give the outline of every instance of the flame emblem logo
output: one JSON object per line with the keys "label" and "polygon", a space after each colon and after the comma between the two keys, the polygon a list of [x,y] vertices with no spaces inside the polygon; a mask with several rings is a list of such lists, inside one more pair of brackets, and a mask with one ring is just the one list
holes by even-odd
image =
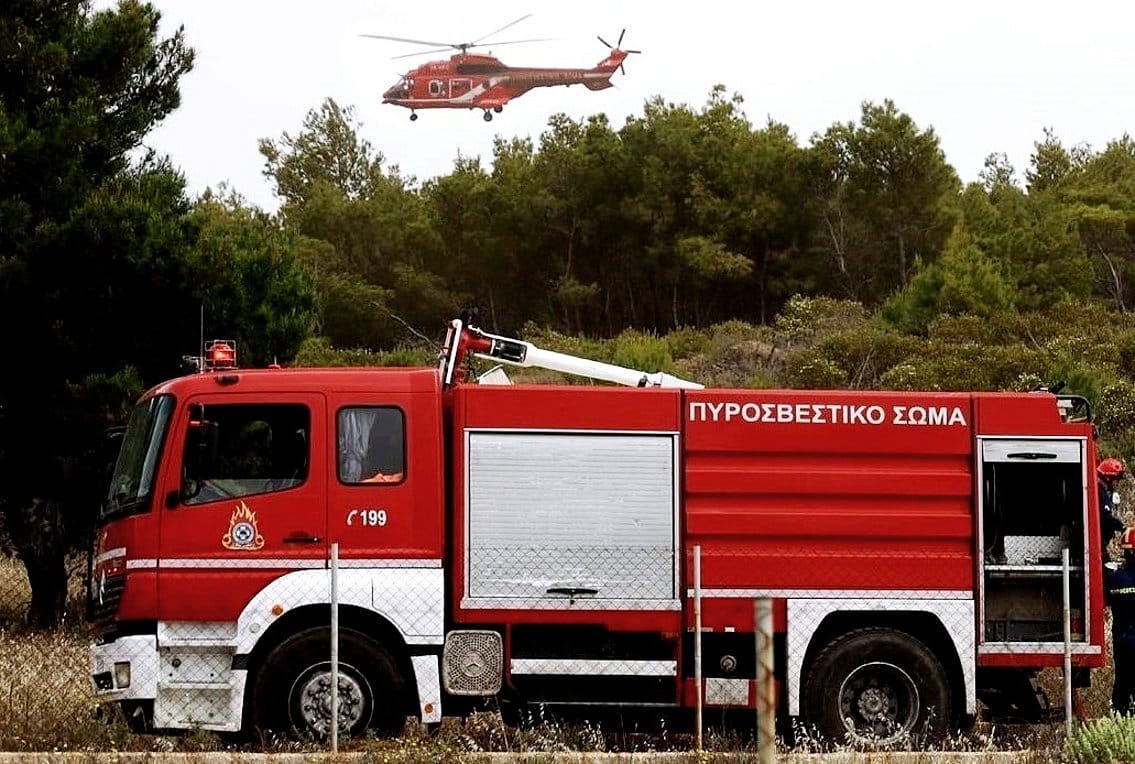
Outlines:
{"label": "flame emblem logo", "polygon": [[242,500],[235,508],[230,519],[229,529],[222,538],[222,547],[232,550],[253,551],[261,549],[264,545],[264,539],[258,530],[255,514]]}

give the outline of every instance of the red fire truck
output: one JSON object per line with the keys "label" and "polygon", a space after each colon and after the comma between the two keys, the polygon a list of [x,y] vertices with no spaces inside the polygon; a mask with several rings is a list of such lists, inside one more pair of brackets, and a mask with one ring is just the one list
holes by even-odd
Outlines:
{"label": "red fire truck", "polygon": [[[1064,550],[1069,550],[1071,662],[1080,679],[1105,661],[1095,434],[1087,401],[1046,390],[1023,393],[905,392],[708,389],[686,381],[555,353],[453,320],[437,368],[240,369],[231,354],[203,371],[160,384],[143,395],[132,414],[111,480],[92,568],[90,613],[101,634],[90,653],[96,692],[157,729],[297,729],[324,735],[330,726],[330,552],[338,550],[340,729],[396,730],[408,715],[430,723],[490,698],[556,705],[695,707],[746,708],[754,705],[754,600],[772,600],[780,718],[797,717],[826,735],[886,738],[907,732],[942,733],[973,718],[980,702],[996,712],[1037,713],[1036,672],[1063,664],[1065,652]],[[472,358],[572,372],[611,385],[522,385],[509,383],[500,366],[476,378]],[[695,597],[701,611],[702,685],[695,683]]]}

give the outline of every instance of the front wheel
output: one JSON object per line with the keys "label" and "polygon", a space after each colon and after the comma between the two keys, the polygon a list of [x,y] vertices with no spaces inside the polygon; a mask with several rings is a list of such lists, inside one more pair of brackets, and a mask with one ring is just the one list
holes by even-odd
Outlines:
{"label": "front wheel", "polygon": [[[252,719],[256,728],[265,732],[294,733],[306,738],[324,739],[331,734],[331,691],[330,630],[326,628],[312,628],[289,637],[270,653],[253,680]],[[357,631],[343,628],[340,632],[338,678],[339,734],[352,737],[364,735],[369,728],[386,735],[398,733],[407,707],[403,683],[395,661],[387,650]]]}
{"label": "front wheel", "polygon": [[888,628],[870,628],[853,631],[832,642],[815,657],[803,686],[803,703],[808,723],[815,725],[817,732],[834,742],[887,745],[915,735],[934,741],[945,736],[952,713],[950,688],[942,665],[925,645],[908,634]]}

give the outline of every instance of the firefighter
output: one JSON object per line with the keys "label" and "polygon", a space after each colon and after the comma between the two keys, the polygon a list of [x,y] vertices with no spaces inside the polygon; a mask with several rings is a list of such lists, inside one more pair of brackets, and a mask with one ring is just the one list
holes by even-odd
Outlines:
{"label": "firefighter", "polygon": [[1118,544],[1123,556],[1123,562],[1118,568],[1109,571],[1106,582],[1106,601],[1111,610],[1112,624],[1114,681],[1111,704],[1114,712],[1129,716],[1135,709],[1135,527],[1128,527],[1122,533]]}
{"label": "firefighter", "polygon": [[1111,542],[1116,536],[1124,531],[1124,524],[1116,514],[1118,502],[1116,493],[1119,481],[1124,477],[1126,471],[1124,462],[1116,458],[1106,458],[1100,462],[1097,468],[1099,497],[1099,507],[1101,515],[1100,530],[1102,553],[1101,557],[1106,561],[1108,557],[1107,551]]}

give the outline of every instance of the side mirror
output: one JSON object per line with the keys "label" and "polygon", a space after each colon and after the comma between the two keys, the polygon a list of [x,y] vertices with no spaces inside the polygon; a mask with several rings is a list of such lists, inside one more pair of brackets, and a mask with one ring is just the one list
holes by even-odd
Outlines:
{"label": "side mirror", "polygon": [[187,503],[199,494],[202,486],[202,482],[191,478],[183,478],[180,486],[178,490],[171,491],[167,494],[165,504],[167,508],[174,509],[184,503]]}

